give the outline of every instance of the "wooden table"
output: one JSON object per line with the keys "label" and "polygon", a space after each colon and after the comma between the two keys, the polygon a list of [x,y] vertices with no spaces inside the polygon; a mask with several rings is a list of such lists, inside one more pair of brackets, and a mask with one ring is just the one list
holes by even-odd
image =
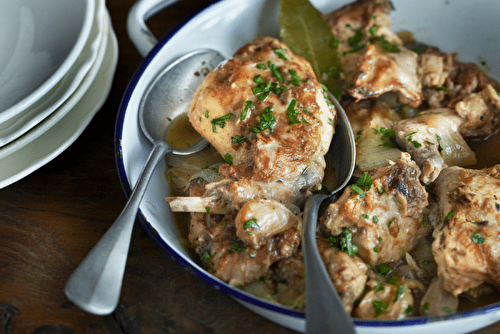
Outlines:
{"label": "wooden table", "polygon": [[[129,40],[126,31],[126,16],[134,0],[108,0],[107,5],[119,43],[119,61],[111,92],[105,104],[78,140],[59,156],[43,167],[18,182],[0,190],[0,333],[241,333],[294,333],[253,313],[223,293],[214,289],[185,270],[152,241],[140,225],[135,226],[119,306],[112,315],[100,317],[83,312],[66,298],[63,291],[67,278],[118,216],[125,203],[125,197],[120,185],[115,166],[114,125],[121,98],[129,81],[142,60]],[[208,0],[183,0],[147,23],[159,37],[188,14],[205,6]],[[481,333],[500,333],[500,323],[481,331]]]}

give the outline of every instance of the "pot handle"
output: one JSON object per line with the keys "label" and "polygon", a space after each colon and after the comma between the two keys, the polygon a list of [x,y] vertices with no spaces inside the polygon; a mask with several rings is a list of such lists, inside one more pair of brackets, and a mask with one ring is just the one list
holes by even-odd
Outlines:
{"label": "pot handle", "polygon": [[140,54],[144,58],[157,43],[158,41],[151,31],[146,27],[145,21],[160,11],[179,1],[180,0],[139,0],[130,9],[127,20],[127,30],[130,39]]}

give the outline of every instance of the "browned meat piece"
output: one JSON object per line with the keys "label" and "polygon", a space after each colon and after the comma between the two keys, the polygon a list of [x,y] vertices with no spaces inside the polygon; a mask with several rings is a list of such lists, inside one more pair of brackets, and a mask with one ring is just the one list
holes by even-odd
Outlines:
{"label": "browned meat piece", "polygon": [[368,265],[357,256],[351,256],[328,244],[326,240],[322,238],[317,239],[318,244],[318,248],[324,263],[335,287],[341,299],[347,313],[352,313],[354,302],[361,296],[365,289],[365,286],[367,279],[366,273],[368,269]]}
{"label": "browned meat piece", "polygon": [[234,222],[234,216],[210,215],[199,213],[194,213],[190,223],[189,240],[192,246],[200,256],[204,266],[217,277],[235,286],[250,283],[264,275],[272,264],[281,258],[290,257],[297,249],[300,243],[300,233],[298,227],[294,226],[267,239],[266,246],[256,249],[237,238]]}
{"label": "browned meat piece", "polygon": [[393,8],[391,2],[387,0],[360,0],[347,5],[324,16],[332,29],[335,38],[339,40],[338,52],[342,67],[342,72],[347,82],[352,82],[352,77],[354,73],[358,59],[363,49],[364,41],[357,43],[359,50],[350,46],[357,44],[353,42],[349,46],[349,40],[354,36],[356,31],[362,31],[362,36],[366,36],[369,34],[367,29],[375,24],[379,27],[387,27],[391,25],[387,16]]}
{"label": "browned meat piece", "polygon": [[500,215],[500,164],[490,168],[479,170],[464,169],[459,167],[450,167],[443,170],[435,182],[435,192],[440,208],[440,221],[434,232],[433,252],[438,268],[438,274],[444,281],[444,288],[456,296],[488,282],[500,289],[500,231],[499,227]]}
{"label": "browned meat piece", "polygon": [[495,131],[499,122],[500,112],[500,99],[492,85],[488,76],[475,64],[459,62],[456,54],[449,54],[441,52],[436,48],[430,47],[418,57],[418,73],[422,84],[424,95],[430,106],[434,108],[446,107],[454,109],[463,120],[459,130],[466,137],[486,137]]}
{"label": "browned meat piece", "polygon": [[[423,96],[421,90],[421,85],[416,72],[417,66],[417,54],[403,47],[399,47],[399,52],[389,52],[385,51],[379,46],[375,44],[369,44],[364,52],[358,61],[355,74],[354,73],[353,87],[349,90],[349,94],[359,100],[371,97],[377,97],[385,93],[392,91],[397,91],[401,102],[415,107],[419,106],[423,100]],[[400,44],[397,40],[393,43]]]}
{"label": "browned meat piece", "polygon": [[464,121],[460,126],[460,132],[466,137],[485,137],[493,133],[497,128],[500,116],[500,98],[492,85],[488,84],[484,89],[477,93],[472,93],[456,104],[455,109],[457,113]]}
{"label": "browned meat piece", "polygon": [[[310,189],[317,190],[324,175],[324,155],[327,151],[334,131],[333,123],[336,117],[333,107],[326,99],[309,63],[303,58],[292,53],[287,46],[276,39],[264,37],[255,39],[252,43],[244,46],[235,53],[234,57],[210,73],[196,92],[189,114],[190,121],[195,129],[215,147],[221,155],[230,161],[220,168],[220,173],[228,180],[239,182],[236,186],[264,188],[276,182],[290,189],[292,196],[300,198],[302,194]],[[257,189],[257,192],[279,195],[280,191]]]}
{"label": "browned meat piece", "polygon": [[360,0],[343,7],[325,16],[331,27],[334,35],[339,41],[339,47],[338,52],[341,60],[343,76],[346,82],[345,86],[349,88],[349,94],[359,100],[371,97],[377,97],[384,93],[391,91],[397,91],[400,97],[401,102],[417,107],[422,101],[423,97],[421,90],[421,86],[417,73],[417,54],[403,47],[401,39],[395,34],[389,30],[390,24],[387,16],[393,8],[390,1],[378,0]]}
{"label": "browned meat piece", "polygon": [[415,246],[431,227],[426,224],[422,224],[424,217],[424,210],[428,203],[426,190],[419,181],[420,171],[417,165],[412,161],[407,153],[402,153],[400,159],[387,166],[376,169],[371,173],[371,185],[362,187],[348,187],[337,201],[329,206],[327,210],[320,220],[320,229],[325,232],[334,236],[340,235],[346,227],[353,233],[352,241],[359,249],[358,255],[371,266],[384,262],[393,262],[397,261]]}
{"label": "browned meat piece", "polygon": [[426,184],[433,182],[438,176],[442,169],[449,165],[471,165],[476,162],[475,155],[461,136],[458,131],[459,127],[462,123],[462,120],[453,110],[444,108],[437,108],[419,114],[415,117],[402,120],[396,123],[393,128],[396,134],[396,138],[398,145],[408,152],[420,168],[422,172],[421,177],[421,181]]}
{"label": "browned meat piece", "polygon": [[410,290],[416,286],[421,286],[414,281],[402,279],[395,284],[386,284],[372,278],[367,285],[370,289],[363,297],[354,312],[354,316],[359,318],[368,319],[393,320],[405,318],[412,314],[414,299]]}

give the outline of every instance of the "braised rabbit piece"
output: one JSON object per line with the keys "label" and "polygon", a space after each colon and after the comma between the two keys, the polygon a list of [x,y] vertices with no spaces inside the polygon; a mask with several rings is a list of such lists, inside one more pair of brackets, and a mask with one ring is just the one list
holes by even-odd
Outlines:
{"label": "braised rabbit piece", "polygon": [[325,167],[325,155],[328,150],[334,131],[336,112],[316,78],[310,64],[302,57],[294,54],[289,48],[277,39],[266,37],[258,38],[238,50],[232,58],[208,74],[196,92],[189,113],[189,119],[192,125],[218,152],[226,161],[218,170],[223,180],[209,183],[199,180],[192,181],[191,197],[179,197],[167,198],[173,211],[200,212],[192,216],[189,239],[196,250],[205,259],[203,263],[219,277],[234,285],[252,282],[264,274],[271,264],[281,258],[289,257],[296,251],[300,241],[299,228],[300,220],[297,215],[308,194],[320,189]]}
{"label": "braised rabbit piece", "polygon": [[[189,112],[189,119],[194,128],[214,146],[226,162],[219,170],[224,180],[208,185],[198,208],[203,213],[208,206],[212,212],[225,212],[229,210],[237,210],[250,199],[274,199],[288,206],[301,205],[306,194],[319,189],[324,175],[325,162],[324,158],[333,135],[336,113],[317,80],[309,63],[303,58],[292,53],[286,45],[273,38],[267,37],[257,39],[237,51],[234,57],[207,75],[196,93]],[[182,210],[182,198],[169,199],[172,208]]]}

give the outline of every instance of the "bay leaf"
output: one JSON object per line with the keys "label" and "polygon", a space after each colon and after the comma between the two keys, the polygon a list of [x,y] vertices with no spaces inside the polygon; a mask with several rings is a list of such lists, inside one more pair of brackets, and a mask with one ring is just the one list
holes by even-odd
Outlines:
{"label": "bay leaf", "polygon": [[338,92],[340,85],[338,74],[340,71],[340,61],[335,43],[335,38],[329,25],[320,12],[311,4],[309,0],[280,0],[280,10],[279,15],[280,35],[281,39],[293,52],[302,56],[309,61],[319,81],[325,85],[333,94]]}

